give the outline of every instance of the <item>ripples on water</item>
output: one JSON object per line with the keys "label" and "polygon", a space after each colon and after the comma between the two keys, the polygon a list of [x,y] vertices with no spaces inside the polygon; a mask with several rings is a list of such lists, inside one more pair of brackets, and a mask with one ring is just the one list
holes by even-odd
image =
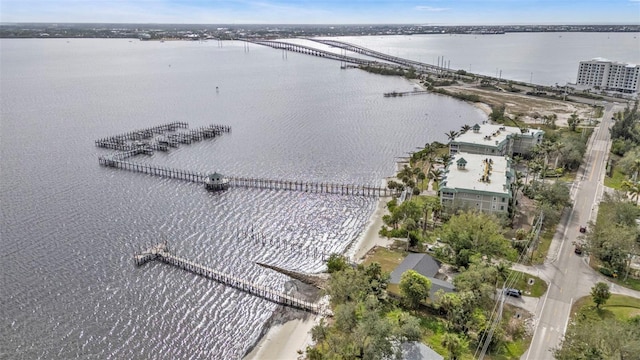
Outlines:
{"label": "ripples on water", "polygon": [[[187,42],[129,42],[125,40],[44,40],[2,40],[0,75],[2,79],[0,152],[1,158],[2,270],[0,358],[79,358],[114,359],[149,358],[233,359],[241,357],[260,336],[261,329],[278,305],[163,264],[151,263],[136,269],[132,262],[132,252],[166,239],[176,254],[283,291],[288,277],[254,265],[258,261],[299,271],[318,272],[325,268],[321,260],[309,255],[315,252],[341,252],[360,235],[376,203],[368,198],[235,188],[221,194],[208,193],[199,185],[100,167],[96,156],[109,152],[92,146],[94,139],[172,121],[188,121],[192,128],[212,123],[231,124],[233,133],[162,154],[134,159],[184,169],[249,176],[378,185],[393,173],[395,158],[428,142],[445,139],[444,132],[484,119],[475,108],[438,95],[383,99],[384,91],[409,91],[414,87],[404,79],[371,75],[357,70],[340,71],[339,63],[290,53],[285,60],[277,50],[255,47],[245,54],[243,45]],[[256,238],[242,234],[251,229],[279,243],[295,244],[295,251],[262,245]]]}

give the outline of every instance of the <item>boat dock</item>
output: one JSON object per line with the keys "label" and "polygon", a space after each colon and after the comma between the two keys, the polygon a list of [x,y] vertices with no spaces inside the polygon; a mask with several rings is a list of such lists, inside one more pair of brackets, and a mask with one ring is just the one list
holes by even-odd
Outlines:
{"label": "boat dock", "polygon": [[94,144],[98,147],[123,151],[132,151],[144,148],[150,151],[156,150],[163,151],[168,151],[168,147],[176,147],[180,144],[189,144],[193,142],[216,137],[222,134],[231,132],[231,126],[214,124],[205,126],[187,131],[176,132],[177,129],[186,129],[190,126],[184,122],[174,122],[166,124],[139,130],[136,130],[122,134],[96,140]]}
{"label": "boat dock", "polygon": [[136,266],[141,266],[151,261],[159,261],[179,268],[192,273],[221,283],[266,299],[276,303],[308,311],[317,314],[328,315],[327,310],[318,304],[306,301],[284,293],[279,292],[264,286],[252,283],[246,280],[239,278],[174,255],[169,250],[167,243],[157,244],[146,250],[134,255],[134,262]]}
{"label": "boat dock", "polygon": [[[228,181],[230,187],[266,189],[273,190],[298,191],[303,192],[372,197],[380,197],[393,196],[397,195],[397,191],[385,187],[361,185],[320,182],[295,181],[291,180],[247,177],[225,176]],[[208,174],[187,170],[177,169],[151,164],[126,161],[126,157],[135,156],[144,150],[133,150],[125,153],[121,153],[109,156],[103,156],[99,157],[99,161],[100,165],[162,177],[197,183],[204,184]]]}

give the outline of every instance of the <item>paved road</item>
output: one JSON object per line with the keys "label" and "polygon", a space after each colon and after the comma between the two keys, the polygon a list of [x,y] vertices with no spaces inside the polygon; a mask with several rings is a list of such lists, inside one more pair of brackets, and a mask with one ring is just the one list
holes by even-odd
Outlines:
{"label": "paved road", "polygon": [[596,129],[589,142],[585,162],[580,169],[571,190],[573,202],[573,208],[563,219],[554,237],[545,264],[537,268],[542,278],[549,281],[549,289],[538,305],[536,311],[537,324],[530,348],[522,357],[523,360],[535,360],[554,359],[550,349],[558,346],[566,330],[572,305],[578,298],[588,295],[592,285],[601,278],[589,267],[584,258],[575,254],[573,242],[579,235],[579,226],[587,224],[590,219],[596,220],[597,204],[601,198],[603,189],[602,181],[605,173],[610,137],[609,128],[612,124],[613,104],[606,104],[603,120]]}

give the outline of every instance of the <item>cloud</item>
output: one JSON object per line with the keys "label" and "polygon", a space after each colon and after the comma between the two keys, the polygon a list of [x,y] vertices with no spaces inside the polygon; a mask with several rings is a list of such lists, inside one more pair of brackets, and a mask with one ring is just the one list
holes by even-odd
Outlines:
{"label": "cloud", "polygon": [[[415,9],[419,11],[437,12],[441,12],[451,10],[448,8],[441,8],[429,6],[416,6]],[[636,1],[640,1],[640,0],[638,0]]]}

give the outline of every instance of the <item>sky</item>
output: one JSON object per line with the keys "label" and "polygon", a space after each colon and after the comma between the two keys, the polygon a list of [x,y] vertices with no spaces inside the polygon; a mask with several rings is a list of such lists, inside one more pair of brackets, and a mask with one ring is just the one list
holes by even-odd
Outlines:
{"label": "sky", "polygon": [[438,25],[499,25],[522,24],[640,24],[640,0],[0,0],[0,22],[115,23],[226,24],[415,24]]}

